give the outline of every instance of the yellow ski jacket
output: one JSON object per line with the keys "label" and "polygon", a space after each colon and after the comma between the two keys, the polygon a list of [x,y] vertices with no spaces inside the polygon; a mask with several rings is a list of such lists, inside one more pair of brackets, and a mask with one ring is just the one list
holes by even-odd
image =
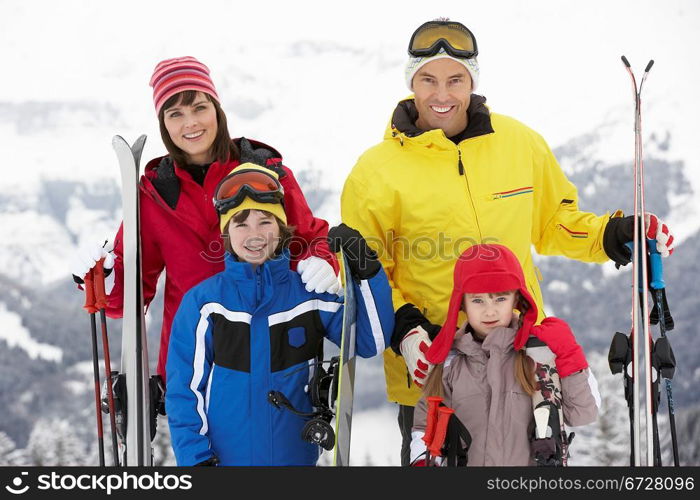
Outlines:
{"label": "yellow ski jacket", "polygon": [[[539,254],[564,256],[586,262],[606,262],[608,258],[603,249],[603,233],[610,215],[599,216],[578,210],[577,189],[565,176],[552,152],[541,136],[523,124],[509,117],[489,112],[481,96],[473,95],[469,110],[469,130],[477,126],[476,135],[454,143],[439,129],[422,132],[415,128],[413,95],[398,104],[382,141],[362,154],[346,181],[341,198],[342,220],[351,227],[357,228],[377,252],[391,284],[395,311],[407,303],[413,303],[431,323],[440,325],[444,322],[452,289],[454,262],[465,249],[477,243],[498,243],[508,246],[519,259],[530,291],[540,310],[538,322],[544,317],[542,297],[531,253],[532,245]],[[384,353],[388,400],[414,407],[421,391],[412,384],[403,359],[388,348]]]}

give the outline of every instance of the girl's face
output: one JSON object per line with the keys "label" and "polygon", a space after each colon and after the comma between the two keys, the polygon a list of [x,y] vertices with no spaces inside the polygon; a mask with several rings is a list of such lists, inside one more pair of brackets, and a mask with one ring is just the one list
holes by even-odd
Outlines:
{"label": "girl's face", "polygon": [[216,112],[214,105],[204,93],[198,92],[191,105],[182,105],[180,100],[174,105],[166,109],[164,113],[164,123],[173,143],[187,155],[188,162],[192,164],[204,164],[212,162],[212,147],[218,131]]}
{"label": "girl's face", "polygon": [[247,218],[241,222],[234,222],[235,216],[229,221],[228,232],[232,249],[241,261],[251,263],[255,267],[262,264],[267,260],[272,258],[280,240],[280,229],[276,219],[272,214],[257,210],[251,210]]}
{"label": "girl's face", "polygon": [[512,320],[515,303],[515,291],[496,293],[464,294],[464,306],[468,319],[469,324],[477,335],[482,338],[486,337],[495,327],[505,327],[509,326]]}

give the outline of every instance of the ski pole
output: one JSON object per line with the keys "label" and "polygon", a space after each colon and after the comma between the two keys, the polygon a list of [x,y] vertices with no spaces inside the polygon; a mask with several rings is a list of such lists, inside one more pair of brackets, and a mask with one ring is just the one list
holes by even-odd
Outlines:
{"label": "ski pole", "polygon": [[442,397],[436,396],[431,396],[427,398],[428,406],[426,421],[426,427],[424,436],[422,438],[426,446],[426,466],[431,466],[431,457],[429,447],[432,443],[434,437],[438,414],[438,408],[443,399]]}
{"label": "ski pole", "polygon": [[119,458],[117,438],[115,408],[112,383],[110,352],[105,309],[107,304],[105,289],[105,278],[103,264],[105,258],[101,258],[98,262],[94,269],[95,307],[99,310],[101,323],[105,375],[107,380],[106,387],[107,392],[113,455],[113,466],[119,466]]}
{"label": "ski pole", "polygon": [[435,429],[434,437],[432,442],[428,449],[429,453],[434,457],[442,457],[442,447],[446,438],[448,425],[451,415],[454,414],[454,409],[444,406],[440,406],[438,409],[438,417]]}
{"label": "ski pole", "polygon": [[651,277],[650,286],[655,296],[658,309],[658,315],[661,338],[655,342],[654,351],[656,355],[658,375],[665,377],[665,384],[670,425],[674,466],[679,466],[679,457],[675,419],[675,414],[672,393],[672,384],[671,380],[675,371],[675,358],[665,331],[673,328],[673,321],[666,306],[665,293],[665,282],[663,278],[663,265],[660,254],[656,248],[656,240],[649,240]]}
{"label": "ski pole", "polygon": [[87,310],[90,316],[91,326],[91,333],[92,355],[94,383],[95,401],[99,457],[99,466],[105,466],[105,460],[103,430],[103,425],[100,400],[100,385],[98,359],[96,324],[95,314],[97,310],[95,306],[94,278],[92,269],[84,276],[85,302],[83,308]]}

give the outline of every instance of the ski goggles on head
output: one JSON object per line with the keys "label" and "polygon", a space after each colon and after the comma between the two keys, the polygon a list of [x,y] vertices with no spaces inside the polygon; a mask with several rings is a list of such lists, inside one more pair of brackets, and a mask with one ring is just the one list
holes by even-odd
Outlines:
{"label": "ski goggles on head", "polygon": [[408,53],[413,57],[427,57],[436,55],[442,49],[452,57],[469,59],[478,56],[477,44],[474,36],[469,29],[459,22],[449,21],[429,21],[420,26],[413,34],[409,43]]}
{"label": "ski goggles on head", "polygon": [[219,214],[223,214],[242,203],[247,196],[260,203],[277,203],[281,204],[284,197],[284,191],[278,179],[271,173],[255,169],[244,169],[238,169],[226,176],[218,185],[215,190],[214,201],[215,208]]}

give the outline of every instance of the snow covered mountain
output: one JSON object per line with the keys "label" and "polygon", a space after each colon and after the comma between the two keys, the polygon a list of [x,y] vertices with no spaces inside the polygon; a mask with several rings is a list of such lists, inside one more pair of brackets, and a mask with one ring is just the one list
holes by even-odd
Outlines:
{"label": "snow covered mountain", "polygon": [[[81,442],[94,441],[88,320],[67,271],[70,257],[81,242],[112,238],[121,217],[118,172],[110,141],[117,132],[131,141],[143,132],[149,135],[144,159],[163,154],[147,81],[157,60],[191,54],[209,64],[233,133],[259,139],[277,147],[297,176],[314,210],[332,224],[339,222],[339,192],[358,155],[380,139],[395,102],[409,93],[402,82],[406,41],[417,24],[444,13],[473,24],[481,48],[482,91],[494,111],[509,114],[532,126],[547,138],[571,180],[579,187],[581,209],[598,213],[631,207],[632,103],[628,80],[618,58],[624,50],[638,71],[650,55],[658,59],[645,88],[644,126],[648,208],[669,222],[680,245],[666,265],[669,301],[677,326],[670,335],[679,365],[674,383],[677,405],[689,411],[700,403],[697,385],[700,374],[700,347],[693,339],[700,316],[694,282],[700,274],[700,146],[694,132],[700,104],[693,96],[699,70],[686,62],[700,38],[693,26],[699,8],[691,2],[678,2],[673,8],[650,1],[632,2],[639,13],[630,20],[628,1],[606,6],[605,19],[573,2],[548,1],[526,8],[514,0],[499,6],[473,5],[466,14],[457,4],[436,8],[408,1],[406,10],[372,5],[373,16],[362,15],[360,7],[332,14],[322,2],[302,17],[292,5],[276,4],[265,24],[229,2],[209,1],[206,37],[179,12],[188,12],[185,2],[139,4],[130,0],[108,12],[95,2],[73,0],[59,3],[1,2],[0,52],[17,77],[5,80],[0,90],[0,130],[4,163],[0,194],[0,409],[0,429],[22,448],[28,444],[35,423],[50,417],[75,421]],[[588,265],[554,257],[537,258],[549,314],[557,314],[571,322],[586,351],[606,353],[612,332],[629,330],[630,269]],[[359,364],[357,430],[353,434],[355,463],[396,464],[398,440],[393,405],[386,403],[380,359]],[[114,360],[118,359],[120,322],[110,321]],[[532,45],[524,58],[513,50],[513,40],[525,40]],[[652,40],[637,33],[672,33]],[[599,35],[592,40],[587,27],[598,25]],[[38,20],[44,29],[26,34]],[[149,331],[158,332],[156,311]],[[379,453],[372,445],[380,442],[388,451]],[[574,8],[581,23],[569,23]],[[115,27],[129,25],[129,36]]]}

